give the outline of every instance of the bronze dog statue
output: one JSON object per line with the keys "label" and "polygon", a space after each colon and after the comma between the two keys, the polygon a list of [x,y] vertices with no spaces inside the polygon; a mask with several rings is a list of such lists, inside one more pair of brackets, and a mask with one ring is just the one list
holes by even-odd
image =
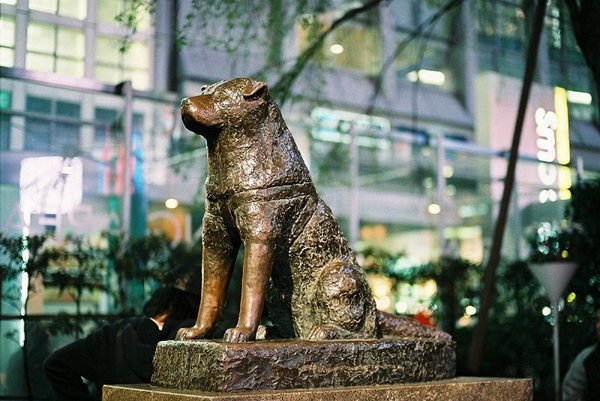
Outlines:
{"label": "bronze dog statue", "polygon": [[389,315],[378,312],[363,271],[356,259],[330,209],[317,194],[308,170],[282,117],[279,109],[270,96],[266,84],[247,78],[237,78],[203,88],[201,95],[184,99],[181,103],[182,120],[186,128],[206,138],[208,155],[207,198],[203,226],[202,285],[200,306],[196,323],[193,327],[180,329],[178,339],[205,338],[210,334],[223,306],[226,290],[238,249],[243,244],[244,250],[241,301],[237,325],[225,332],[224,341],[241,342],[254,340],[264,306],[270,278],[291,318],[295,336],[308,339],[376,338],[381,336],[381,326],[391,319],[391,326],[397,325]]}

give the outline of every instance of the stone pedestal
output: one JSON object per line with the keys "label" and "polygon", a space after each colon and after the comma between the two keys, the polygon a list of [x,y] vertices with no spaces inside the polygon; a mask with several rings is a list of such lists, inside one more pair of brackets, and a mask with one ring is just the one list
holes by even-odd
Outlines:
{"label": "stone pedestal", "polygon": [[209,340],[187,341],[167,341],[159,343],[154,358],[154,372],[151,383],[159,387],[216,392],[225,392],[251,390],[275,390],[357,386],[419,382],[452,378],[455,374],[455,347],[453,341],[428,338],[406,338],[387,339],[315,341],[292,340],[262,341],[247,343],[227,343]]}
{"label": "stone pedestal", "polygon": [[532,401],[532,380],[526,379],[477,378],[460,377],[441,381],[401,384],[313,389],[303,390],[299,389],[276,391],[269,390],[222,393],[212,393],[195,390],[180,390],[157,387],[148,384],[142,385],[104,386],[103,393],[103,401],[137,401],[141,400],[162,401],[351,401],[491,401]]}

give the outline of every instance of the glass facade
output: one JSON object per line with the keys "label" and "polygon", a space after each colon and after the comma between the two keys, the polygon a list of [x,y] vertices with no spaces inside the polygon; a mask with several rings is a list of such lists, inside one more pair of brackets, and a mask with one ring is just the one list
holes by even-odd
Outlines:
{"label": "glass facade", "polygon": [[60,15],[62,16],[75,18],[81,20],[85,19],[87,12],[87,1],[71,0],[29,0],[29,9],[49,13]]}
{"label": "glass facade", "polygon": [[78,77],[84,77],[84,58],[85,54],[84,43],[84,35],[81,31],[64,27],[41,23],[31,22],[28,27],[27,36],[27,45],[26,68],[31,71],[54,72],[67,76]]}
{"label": "glass facade", "polygon": [[26,107],[29,112],[37,117],[27,117],[25,121],[25,128],[26,132],[24,149],[33,151],[44,152],[50,152],[54,154],[69,155],[73,155],[79,152],[80,134],[80,127],[79,123],[80,115],[80,105],[76,103],[43,98],[32,96],[27,96],[26,101]]}
{"label": "glass facade", "polygon": [[147,45],[143,43],[137,42],[132,43],[125,53],[120,51],[122,39],[110,36],[98,36],[96,43],[96,56],[95,75],[97,79],[103,82],[120,82],[124,80],[131,80],[134,87],[141,90],[148,89],[148,65],[145,61],[149,59],[149,50]]}
{"label": "glass facade", "polygon": [[[136,32],[129,32],[116,20],[130,3],[126,1],[101,1],[94,4],[96,13],[89,13],[87,8],[88,2],[77,0],[33,0],[28,3],[31,13],[25,14],[26,27],[26,41],[15,41],[15,32],[16,2],[3,2],[3,11],[0,17],[0,66],[24,68],[31,71],[48,72],[70,77],[94,79],[106,84],[116,84],[124,80],[132,80],[135,89],[146,90],[151,86],[150,61],[153,38],[148,10],[143,7],[135,11],[139,19]],[[16,64],[16,47],[22,47],[25,54],[24,65]]]}
{"label": "glass facade", "polygon": [[14,58],[15,36],[15,27],[14,18],[9,16],[0,15],[0,66],[10,67],[14,67]]}

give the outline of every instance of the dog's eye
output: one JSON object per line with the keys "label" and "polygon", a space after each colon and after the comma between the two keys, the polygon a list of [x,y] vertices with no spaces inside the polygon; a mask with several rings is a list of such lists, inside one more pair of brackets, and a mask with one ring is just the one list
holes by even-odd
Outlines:
{"label": "dog's eye", "polygon": [[250,101],[258,100],[260,97],[260,95],[258,94],[253,94],[249,96],[245,96],[245,100]]}

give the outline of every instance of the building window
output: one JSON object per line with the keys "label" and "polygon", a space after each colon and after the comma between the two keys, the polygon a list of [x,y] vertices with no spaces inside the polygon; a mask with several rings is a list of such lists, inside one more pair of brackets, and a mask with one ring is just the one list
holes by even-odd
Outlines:
{"label": "building window", "polygon": [[[564,5],[554,4],[549,7],[550,14],[546,19],[546,28],[549,33],[549,38],[548,42],[550,63],[550,85],[555,86],[560,86],[572,91],[588,93],[590,88],[594,86],[593,80],[585,61],[584,57],[578,47],[570,17]],[[590,100],[581,102],[581,98],[579,102],[569,102],[569,113],[572,117],[585,120],[591,120],[593,115],[593,107]]]}
{"label": "building window", "polygon": [[79,130],[80,104],[32,96],[27,96],[26,101],[26,110],[31,114],[26,117],[25,124],[26,131],[25,136],[25,150],[47,152],[64,155],[73,156],[77,154],[79,150],[80,135]]}
{"label": "building window", "polygon": [[98,36],[96,40],[96,62],[95,73],[96,79],[105,82],[114,84],[125,80],[131,80],[134,88],[142,90],[148,89],[149,85],[149,52],[148,45],[138,41],[134,41],[126,52],[121,52],[119,49],[122,41],[119,37],[107,36]]}
{"label": "building window", "polygon": [[141,6],[136,6],[136,3],[128,0],[97,0],[96,5],[96,11],[98,22],[105,24],[117,25],[117,16],[124,12],[128,6],[135,6],[138,8],[134,11],[138,20],[137,31],[147,31],[151,25],[151,17],[147,7],[139,3]]}
{"label": "building window", "polygon": [[[110,144],[113,146],[117,143],[117,138],[122,137],[120,133],[122,124],[121,115],[114,109],[100,107],[96,107],[94,113],[94,119],[96,123],[95,127],[94,146],[96,149],[100,149]],[[144,115],[140,113],[134,113],[132,117],[132,130],[134,131],[143,132]]]}
{"label": "building window", "polygon": [[[140,2],[132,2],[128,0],[97,0],[96,5],[96,11],[98,26],[98,33],[96,37],[96,47],[94,76],[97,80],[111,84],[116,84],[125,80],[131,80],[134,88],[140,90],[147,90],[150,85],[150,48],[149,44],[151,40],[151,17],[147,6]],[[137,20],[137,27],[136,32],[128,37],[128,43],[124,47],[124,40],[128,31],[117,21],[118,16],[125,12],[136,16]],[[120,50],[125,47],[125,51]]]}
{"label": "building window", "polygon": [[87,12],[87,2],[84,0],[29,0],[28,7],[32,10],[55,14],[67,17],[76,18],[82,20],[86,18]]}
{"label": "building window", "polygon": [[35,22],[30,22],[28,27],[27,46],[26,67],[28,70],[45,72],[54,72],[65,75],[77,77],[83,77],[84,72],[85,41],[83,32],[75,29],[43,23]]}
{"label": "building window", "polygon": [[0,66],[10,67],[14,67],[14,58],[15,36],[15,25],[14,18],[4,15],[0,15]]}
{"label": "building window", "polygon": [[10,114],[7,112],[11,110],[11,94],[12,93],[0,90],[0,150],[8,150],[10,145]]}
{"label": "building window", "polygon": [[406,7],[402,9],[406,16],[396,22],[396,40],[394,52],[396,56],[394,66],[397,78],[429,85],[433,85],[450,92],[454,89],[454,68],[451,58],[455,33],[453,28],[457,16],[456,11],[451,11],[434,24],[427,25],[421,32],[417,27],[432,16],[437,10],[434,6],[428,5],[424,2],[417,2],[411,7]]}
{"label": "building window", "polygon": [[332,65],[337,68],[353,70],[362,72],[368,75],[374,75],[379,71],[381,63],[381,41],[378,26],[373,24],[362,24],[358,23],[339,27],[328,40],[325,47],[327,57]]}
{"label": "building window", "polygon": [[409,40],[409,33],[405,32],[398,32],[398,43],[409,43],[398,56],[395,61],[395,66],[396,72],[399,78],[408,80],[412,82],[418,81],[422,83],[441,87],[451,91],[453,73],[449,59],[450,45],[445,39],[428,37],[427,39],[417,40]]}
{"label": "building window", "polygon": [[527,36],[525,29],[527,21],[525,11],[515,1],[493,2],[479,0],[474,8],[476,12],[475,20],[479,44],[479,65],[481,70],[492,70],[509,76],[522,77],[525,43]]}
{"label": "building window", "polygon": [[[378,19],[375,13],[371,13],[350,24],[338,27],[332,34],[327,37],[319,54],[313,58],[314,62],[325,67],[352,70],[369,75],[374,75],[379,71],[381,63],[381,39],[378,24]],[[297,26],[298,50],[302,52],[312,45],[317,36],[331,24],[334,19],[334,12],[320,14],[315,20],[300,21]]]}

